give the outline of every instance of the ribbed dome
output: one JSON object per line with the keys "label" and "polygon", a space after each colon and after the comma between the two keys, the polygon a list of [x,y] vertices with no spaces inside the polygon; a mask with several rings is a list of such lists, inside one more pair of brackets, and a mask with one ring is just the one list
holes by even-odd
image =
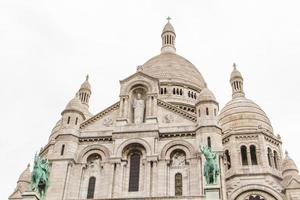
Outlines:
{"label": "ribbed dome", "polygon": [[286,151],[286,156],[282,163],[282,169],[283,173],[284,173],[288,171],[296,171],[298,174],[298,169],[295,163],[289,156],[287,152]]}
{"label": "ribbed dome", "polygon": [[224,132],[225,132],[231,129],[256,129],[260,126],[263,129],[265,129],[273,133],[273,129],[269,120],[266,114],[265,113],[257,104],[250,100],[244,97],[237,97],[239,98],[235,98],[228,102],[222,110],[219,116],[218,115],[219,124],[222,128]]}
{"label": "ribbed dome", "polygon": [[83,105],[80,100],[79,100],[77,96],[75,96],[67,105],[65,109],[65,111],[68,110],[76,110],[81,112],[84,113],[84,109]]}
{"label": "ribbed dome", "polygon": [[26,169],[25,169],[19,177],[18,182],[30,182],[31,174],[30,170],[30,166],[29,163]]}
{"label": "ribbed dome", "polygon": [[144,73],[156,78],[166,81],[170,81],[186,83],[190,84],[199,88],[204,88],[205,82],[202,76],[193,64],[186,59],[174,53],[163,53],[154,57],[149,60],[143,65],[141,69]]}
{"label": "ribbed dome", "polygon": [[234,63],[234,68],[231,74],[230,79],[231,80],[235,78],[239,78],[243,79],[241,74],[236,68],[235,64]]}
{"label": "ribbed dome", "polygon": [[201,91],[199,95],[198,102],[205,101],[216,101],[216,99],[214,95],[211,91],[211,89],[210,91],[207,87],[205,88]]}
{"label": "ribbed dome", "polygon": [[82,83],[80,89],[86,89],[91,90],[91,86],[88,80],[89,78],[88,74],[86,77],[86,81],[85,79],[84,83]]}
{"label": "ribbed dome", "polygon": [[174,28],[170,22],[168,22],[165,26],[162,32],[162,33],[167,32],[174,32],[175,34],[175,32]]}

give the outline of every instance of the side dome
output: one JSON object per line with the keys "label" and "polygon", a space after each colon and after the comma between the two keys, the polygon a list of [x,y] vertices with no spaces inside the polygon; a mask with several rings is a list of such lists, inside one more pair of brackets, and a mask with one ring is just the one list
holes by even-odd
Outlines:
{"label": "side dome", "polygon": [[64,111],[62,112],[69,111],[75,111],[73,110],[78,111],[84,113],[85,111],[85,110],[82,103],[79,99],[77,95],[67,104],[67,105]]}
{"label": "side dome", "polygon": [[289,157],[288,152],[286,152],[286,156],[282,163],[282,172],[284,176],[287,175],[299,174],[297,173],[299,172],[297,167],[294,161]]}
{"label": "side dome", "polygon": [[142,65],[141,69],[143,73],[156,78],[163,82],[168,82],[181,83],[194,86],[199,89],[205,88],[205,82],[201,74],[193,64],[186,59],[180,56],[175,53],[163,53],[159,55],[152,58]]}
{"label": "side dome", "polygon": [[250,100],[244,97],[239,97],[233,99],[227,103],[218,116],[218,120],[219,124],[222,128],[225,133],[231,129],[240,130],[250,129],[255,130],[260,127],[268,131],[273,134],[273,129],[271,125],[270,121],[266,114],[257,104]]}
{"label": "side dome", "polygon": [[199,95],[198,102],[205,101],[216,101],[216,99],[214,95],[211,91],[211,89],[210,91],[207,87],[205,88],[201,91]]}

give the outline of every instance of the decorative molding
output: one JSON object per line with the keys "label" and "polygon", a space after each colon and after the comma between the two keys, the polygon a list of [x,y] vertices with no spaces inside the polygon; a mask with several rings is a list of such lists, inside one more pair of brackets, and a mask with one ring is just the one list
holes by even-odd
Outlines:
{"label": "decorative molding", "polygon": [[90,142],[105,141],[112,141],[112,137],[110,136],[102,136],[100,137],[81,137],[79,138],[79,142]]}
{"label": "decorative molding", "polygon": [[113,111],[117,110],[120,106],[120,102],[118,102],[109,107],[97,114],[85,121],[80,125],[80,129],[82,129],[88,125],[102,118]]}
{"label": "decorative molding", "polygon": [[175,106],[171,104],[158,99],[157,101],[157,105],[162,107],[168,110],[173,112],[174,113],[178,114],[187,119],[193,122],[197,122],[197,118],[196,115],[194,115],[182,110],[183,109],[178,108]]}

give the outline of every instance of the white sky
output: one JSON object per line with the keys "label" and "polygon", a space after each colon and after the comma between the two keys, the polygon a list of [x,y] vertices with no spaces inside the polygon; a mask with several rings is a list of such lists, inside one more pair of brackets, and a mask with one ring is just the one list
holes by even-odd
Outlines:
{"label": "white sky", "polygon": [[161,42],[160,35],[163,27],[166,22],[165,18],[170,14],[177,36],[176,43],[177,53],[189,59],[200,71],[222,107],[231,97],[231,89],[229,83],[229,77],[232,70],[232,63],[236,62],[243,76],[246,96],[260,105],[268,115],[276,133],[281,135],[284,146],[300,168],[299,142],[300,86],[299,70],[300,64],[300,2],[288,0],[281,1],[271,0],[235,0],[156,1],[152,0],[123,1],[75,1],[7,0],[0,3],[0,89],[1,93],[0,108],[1,112],[0,155],[1,164],[0,199],[6,199],[13,191],[20,174],[33,159],[35,152],[47,143],[50,132],[68,101],[73,97],[88,73],[92,87],[92,93],[90,109],[94,115],[118,100],[119,90],[119,81],[134,73],[137,67],[160,52]]}

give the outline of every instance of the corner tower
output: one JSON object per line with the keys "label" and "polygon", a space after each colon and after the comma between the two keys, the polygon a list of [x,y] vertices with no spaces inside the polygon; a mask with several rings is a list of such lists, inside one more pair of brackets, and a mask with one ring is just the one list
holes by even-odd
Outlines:
{"label": "corner tower", "polygon": [[[268,199],[282,199],[282,187],[280,183],[282,181],[281,168],[282,157],[280,137],[274,135],[270,120],[260,106],[245,97],[245,93],[243,88],[244,80],[241,73],[237,69],[236,65],[233,63],[233,70],[230,76],[230,82],[232,89],[232,98],[225,106],[218,117],[218,122],[222,130],[222,140],[224,151],[225,177],[228,196],[228,199],[244,200],[254,195]],[[258,184],[257,180],[261,180]]]}

